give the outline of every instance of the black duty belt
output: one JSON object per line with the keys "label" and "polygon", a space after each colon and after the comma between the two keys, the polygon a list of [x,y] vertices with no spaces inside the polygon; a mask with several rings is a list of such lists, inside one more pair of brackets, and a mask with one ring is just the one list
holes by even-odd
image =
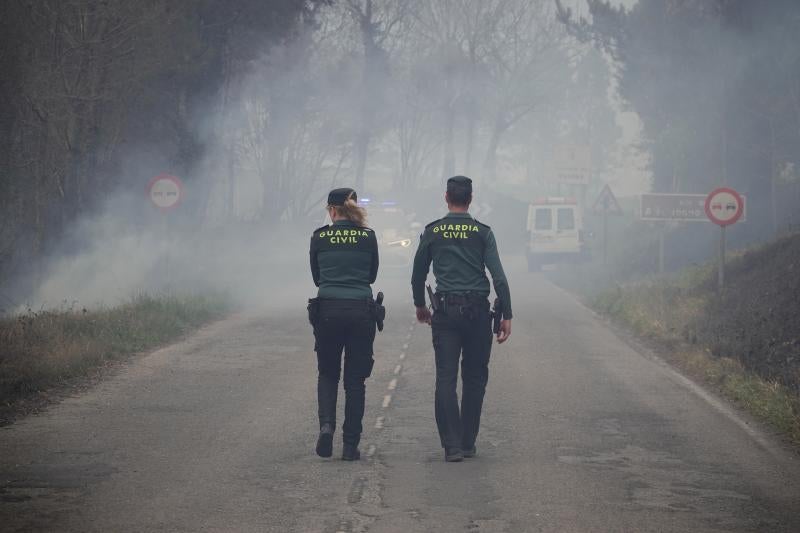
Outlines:
{"label": "black duty belt", "polygon": [[488,296],[477,293],[438,293],[436,298],[450,305],[467,305],[480,302],[487,300]]}
{"label": "black duty belt", "polygon": [[339,312],[356,309],[363,309],[372,314],[375,318],[377,329],[383,331],[383,325],[386,314],[386,308],[382,305],[384,297],[383,293],[379,292],[375,301],[371,298],[356,299],[314,298],[308,300],[308,314],[310,323],[315,327],[319,319],[320,310],[324,309],[329,312]]}
{"label": "black duty belt", "polygon": [[371,298],[347,299],[339,298],[319,298],[319,297],[315,299],[322,305],[337,306],[359,306],[363,305],[368,306],[374,304],[374,300]]}
{"label": "black duty belt", "polygon": [[317,297],[316,299],[322,302],[341,302],[343,303],[348,302],[352,303],[363,302],[370,302],[374,300],[368,297],[366,298],[333,298]]}

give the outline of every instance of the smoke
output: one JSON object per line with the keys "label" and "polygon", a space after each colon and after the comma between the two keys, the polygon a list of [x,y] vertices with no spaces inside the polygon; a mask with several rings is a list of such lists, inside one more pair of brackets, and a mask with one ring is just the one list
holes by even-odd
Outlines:
{"label": "smoke", "polygon": [[[375,198],[374,215],[382,202],[396,203],[407,219],[424,223],[441,214],[443,183],[451,174],[464,173],[475,178],[477,216],[508,234],[504,250],[523,254],[527,202],[538,196],[562,191],[553,178],[553,152],[560,143],[590,143],[601,179],[626,162],[619,144],[618,110],[608,95],[613,79],[608,62],[592,49],[573,40],[556,19],[552,2],[519,0],[416,2],[375,2],[373,26],[358,23],[358,14],[342,2],[321,10],[316,26],[301,28],[291,41],[271,46],[238,67],[188,120],[192,141],[201,148],[189,166],[177,166],[161,146],[127,146],[120,169],[122,187],[72,225],[19,300],[31,307],[114,305],[139,292],[225,290],[244,306],[293,306],[315,292],[308,271],[308,235],[323,222],[326,191],[337,186],[355,186],[361,195]],[[148,202],[144,185],[161,171],[177,174],[184,183],[184,198],[176,209],[162,213]],[[375,228],[414,238],[419,233],[406,227]],[[385,275],[404,279],[408,266],[395,266]]]}

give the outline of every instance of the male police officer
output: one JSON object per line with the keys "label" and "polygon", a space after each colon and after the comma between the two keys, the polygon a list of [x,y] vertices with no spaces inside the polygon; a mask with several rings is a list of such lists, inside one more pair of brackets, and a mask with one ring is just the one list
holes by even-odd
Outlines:
{"label": "male police officer", "polygon": [[[468,212],[472,197],[472,181],[463,175],[448,179],[445,198],[450,213],[425,227],[415,258],[412,277],[412,293],[418,321],[431,324],[436,366],[435,416],[446,461],[457,462],[476,455],[475,441],[478,433],[483,399],[488,378],[488,365],[492,341],[491,316],[488,299],[490,289],[485,270],[489,269],[502,309],[502,319],[496,337],[500,344],[510,337],[512,316],[509,287],[500,261],[494,236],[490,227],[475,220]],[[425,283],[431,261],[436,284],[432,316],[425,304]],[[462,399],[460,410],[456,389],[460,358],[462,369]]]}

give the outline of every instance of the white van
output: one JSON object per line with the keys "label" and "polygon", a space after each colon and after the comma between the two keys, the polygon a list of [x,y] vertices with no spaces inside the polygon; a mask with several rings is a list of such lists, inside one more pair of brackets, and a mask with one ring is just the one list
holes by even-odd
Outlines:
{"label": "white van", "polygon": [[584,243],[581,212],[575,199],[563,197],[549,197],[537,199],[529,205],[527,228],[529,237],[527,245],[527,255],[529,271],[537,271],[545,264],[581,262],[588,259],[588,251]]}

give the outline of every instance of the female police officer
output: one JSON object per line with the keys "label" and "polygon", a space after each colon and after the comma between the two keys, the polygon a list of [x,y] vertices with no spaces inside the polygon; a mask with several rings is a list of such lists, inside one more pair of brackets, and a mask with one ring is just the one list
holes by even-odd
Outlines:
{"label": "female police officer", "polygon": [[378,250],[376,237],[373,231],[365,226],[366,211],[357,204],[356,192],[348,187],[329,192],[327,209],[333,224],[316,229],[310,242],[310,264],[314,282],[319,289],[317,298],[309,301],[309,315],[314,329],[318,366],[318,410],[320,431],[315,452],[322,457],[331,457],[336,420],[336,405],[343,349],[344,357],[345,419],[343,426],[343,446],[342,459],[351,461],[360,459],[359,445],[365,401],[365,380],[371,373],[373,362],[373,344],[376,332],[376,307],[370,286],[376,279],[378,268]]}

